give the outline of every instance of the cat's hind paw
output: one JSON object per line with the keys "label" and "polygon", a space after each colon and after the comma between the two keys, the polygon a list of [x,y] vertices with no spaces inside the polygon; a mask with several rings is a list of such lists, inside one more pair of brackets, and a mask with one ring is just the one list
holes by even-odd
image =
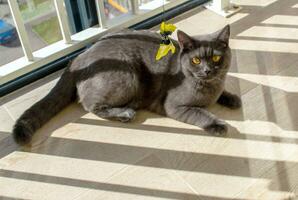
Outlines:
{"label": "cat's hind paw", "polygon": [[217,136],[222,136],[226,135],[227,131],[228,131],[228,127],[225,123],[221,121],[216,121],[218,122],[215,122],[211,124],[204,128],[209,134]]}
{"label": "cat's hind paw", "polygon": [[127,109],[123,112],[118,115],[118,120],[124,123],[130,122],[131,121],[135,118],[136,112],[135,110],[129,108]]}

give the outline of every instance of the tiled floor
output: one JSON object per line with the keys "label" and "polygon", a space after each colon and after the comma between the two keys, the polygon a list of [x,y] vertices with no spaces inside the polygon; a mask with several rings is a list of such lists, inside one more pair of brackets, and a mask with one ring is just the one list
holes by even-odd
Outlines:
{"label": "tiled floor", "polygon": [[39,200],[76,199],[138,199],[143,200],[172,199],[221,200],[238,199],[243,200],[254,199],[269,200],[294,199],[298,192],[298,42],[297,34],[298,0],[239,0],[233,1],[243,5],[243,10],[227,20],[203,8],[197,8],[173,20],[179,28],[192,35],[215,31],[229,22],[232,26],[231,46],[233,50],[233,60],[227,83],[227,89],[242,96],[243,108],[234,112],[215,104],[209,109],[230,123],[230,130],[227,137],[211,137],[196,127],[185,124],[144,111],[138,113],[136,121],[130,124],[124,124],[106,121],[86,112],[78,105],[72,104],[41,129],[34,140],[32,147],[20,148],[15,145],[10,134],[13,123],[25,109],[45,95],[54,84],[60,72],[56,73],[13,94],[1,99],[0,114],[0,199],[34,199]]}

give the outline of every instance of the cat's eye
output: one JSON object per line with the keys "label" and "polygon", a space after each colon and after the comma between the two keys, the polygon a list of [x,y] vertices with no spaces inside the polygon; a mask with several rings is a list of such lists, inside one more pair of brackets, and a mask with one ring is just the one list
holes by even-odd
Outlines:
{"label": "cat's eye", "polygon": [[218,55],[214,55],[212,58],[213,62],[219,62],[221,58],[222,57]]}
{"label": "cat's eye", "polygon": [[201,59],[197,57],[193,57],[195,58],[192,58],[192,63],[195,65],[199,65],[201,63]]}

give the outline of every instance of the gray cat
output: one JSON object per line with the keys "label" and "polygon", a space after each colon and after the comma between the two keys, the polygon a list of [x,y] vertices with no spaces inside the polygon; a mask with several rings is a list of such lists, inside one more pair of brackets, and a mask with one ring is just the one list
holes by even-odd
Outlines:
{"label": "gray cat", "polygon": [[226,26],[221,30],[209,35],[190,37],[182,31],[178,31],[178,42],[173,40],[177,50],[175,54],[169,54],[157,62],[155,58],[161,39],[159,34],[151,31],[137,31],[127,30],[108,35],[102,38],[89,49],[77,57],[66,69],[55,87],[51,90],[49,94],[26,111],[22,115],[17,121],[13,130],[14,139],[19,145],[24,145],[30,142],[35,131],[66,106],[77,99],[83,106],[85,110],[91,112],[100,117],[125,122],[133,120],[138,109],[145,109],[183,122],[201,127],[208,132],[215,135],[221,135],[227,133],[227,125],[204,108],[212,104],[218,103],[233,109],[241,107],[240,98],[224,90],[224,83],[230,63],[231,55],[229,44],[230,27]]}

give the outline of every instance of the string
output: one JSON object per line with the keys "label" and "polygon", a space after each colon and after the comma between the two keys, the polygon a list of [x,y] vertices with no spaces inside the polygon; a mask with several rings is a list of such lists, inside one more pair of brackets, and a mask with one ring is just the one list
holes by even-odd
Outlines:
{"label": "string", "polygon": [[160,60],[161,58],[165,56],[170,52],[172,52],[173,55],[175,52],[175,47],[171,41],[169,37],[175,30],[177,28],[172,24],[166,24],[165,7],[165,0],[162,0],[162,15],[161,17],[163,18],[162,21],[160,28],[161,39],[160,46],[156,55],[156,60]]}
{"label": "string", "polygon": [[162,8],[163,12],[162,16],[163,18],[163,22],[166,22],[165,15],[165,0],[163,0],[163,4]]}

